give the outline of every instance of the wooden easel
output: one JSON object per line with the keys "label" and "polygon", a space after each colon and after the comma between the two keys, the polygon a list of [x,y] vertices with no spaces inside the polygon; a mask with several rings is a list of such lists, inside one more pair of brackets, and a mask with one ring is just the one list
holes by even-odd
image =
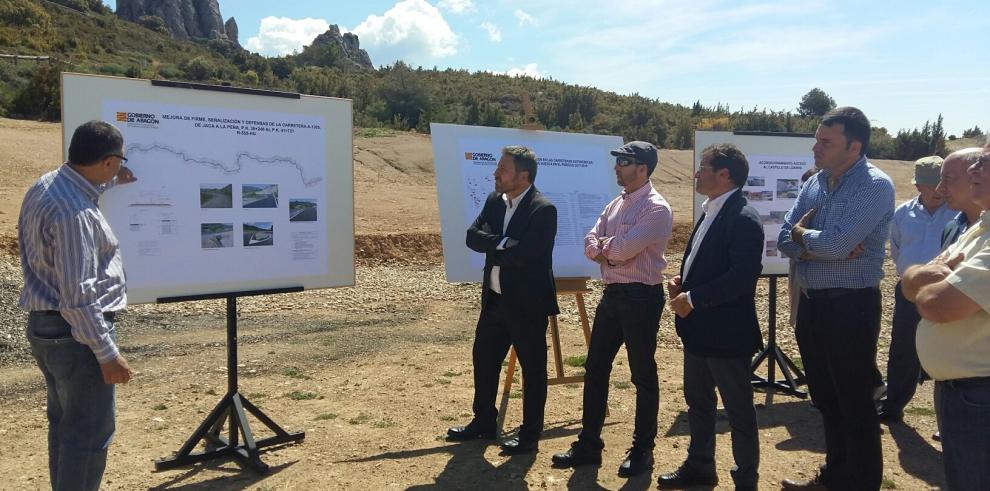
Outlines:
{"label": "wooden easel", "polygon": [[[591,332],[583,296],[583,295],[591,290],[587,285],[588,277],[578,277],[574,278],[555,278],[557,296],[574,294],[577,304],[580,321],[587,347],[590,345],[590,338]],[[560,343],[559,327],[556,316],[550,316],[549,321],[551,339],[553,350],[553,359],[556,371],[556,376],[548,376],[547,385],[554,385],[583,382],[584,377],[580,375],[576,376],[565,376]],[[517,357],[513,347],[510,351],[505,380],[503,387],[503,394],[508,395],[511,390]]]}

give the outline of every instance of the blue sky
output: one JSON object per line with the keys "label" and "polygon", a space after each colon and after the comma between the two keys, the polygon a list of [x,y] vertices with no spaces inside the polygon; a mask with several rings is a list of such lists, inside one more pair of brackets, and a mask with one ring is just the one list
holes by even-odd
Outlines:
{"label": "blue sky", "polygon": [[802,95],[815,86],[824,90],[840,104],[861,107],[876,125],[892,131],[919,126],[942,113],[947,132],[957,134],[975,125],[990,128],[990,64],[987,60],[987,4],[973,0],[944,2],[812,0],[737,2],[710,0],[673,1],[641,0],[580,1],[576,0],[411,0],[317,1],[219,0],[222,16],[238,20],[240,43],[250,50],[273,56],[299,50],[332,23],[357,35],[377,67],[400,59],[412,65],[531,75],[628,94],[635,93],[673,103],[727,104],[733,109],[754,107],[794,111]]}

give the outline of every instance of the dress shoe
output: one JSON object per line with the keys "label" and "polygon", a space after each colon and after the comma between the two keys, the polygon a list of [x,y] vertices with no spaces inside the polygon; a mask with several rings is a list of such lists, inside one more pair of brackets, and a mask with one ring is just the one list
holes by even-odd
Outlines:
{"label": "dress shoe", "polygon": [[496,427],[485,427],[473,421],[466,426],[452,427],[447,430],[447,441],[466,441],[480,439],[494,439],[496,435]]}
{"label": "dress shoe", "polygon": [[575,467],[587,465],[598,465],[602,463],[601,450],[580,441],[571,443],[571,447],[567,452],[552,455],[552,467],[561,468]]}
{"label": "dress shoe", "polygon": [[619,468],[617,473],[621,477],[630,477],[638,475],[648,470],[653,468],[654,463],[654,459],[652,450],[644,450],[636,447],[629,448],[626,458]]}
{"label": "dress shoe", "polygon": [[503,441],[500,445],[502,452],[507,455],[516,455],[538,451],[538,440],[518,437],[516,437]]}
{"label": "dress shoe", "polygon": [[658,479],[658,487],[661,489],[680,489],[695,486],[714,486],[718,484],[718,477],[714,470],[710,471],[704,471],[692,466],[685,462],[678,469],[673,472],[661,475]]}
{"label": "dress shoe", "polygon": [[828,491],[828,489],[822,481],[822,476],[819,474],[809,480],[800,480],[784,479],[781,483],[782,489],[787,490],[819,491]]}

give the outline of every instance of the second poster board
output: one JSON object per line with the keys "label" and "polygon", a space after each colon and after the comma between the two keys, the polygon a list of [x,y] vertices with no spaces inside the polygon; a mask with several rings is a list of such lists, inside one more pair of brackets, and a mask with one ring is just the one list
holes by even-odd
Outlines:
{"label": "second poster board", "polygon": [[601,278],[598,264],[588,260],[583,254],[583,237],[594,225],[605,205],[620,193],[614,171],[614,158],[608,153],[623,144],[621,137],[444,124],[431,124],[431,128],[446,277],[449,282],[481,282],[485,257],[467,248],[465,244],[466,230],[478,215],[488,194],[494,190],[493,173],[503,148],[508,145],[523,145],[532,149],[538,157],[538,168],[535,186],[558,208],[558,224],[553,257],[554,275],[559,278],[570,277]]}
{"label": "second poster board", "polygon": [[[811,134],[702,131],[695,131],[694,172],[699,168],[702,150],[713,144],[730,143],[738,147],[746,156],[749,166],[749,176],[742,190],[749,204],[759,212],[765,233],[762,275],[787,275],[789,260],[778,251],[777,243],[784,216],[791,208],[800,189],[800,176],[815,165],[812,150],[815,140]],[[695,224],[702,214],[702,204],[706,197],[695,192],[694,197],[693,215]]]}

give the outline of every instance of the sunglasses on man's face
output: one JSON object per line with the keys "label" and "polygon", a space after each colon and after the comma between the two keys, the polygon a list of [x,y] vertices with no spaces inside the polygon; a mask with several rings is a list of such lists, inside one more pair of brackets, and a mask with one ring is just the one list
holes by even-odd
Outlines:
{"label": "sunglasses on man's face", "polygon": [[621,167],[625,167],[631,165],[637,164],[638,163],[635,159],[627,157],[616,157],[616,164]]}
{"label": "sunglasses on man's face", "polygon": [[128,160],[127,158],[120,154],[110,154],[106,157],[116,157],[120,159],[122,163],[122,164],[126,164]]}

